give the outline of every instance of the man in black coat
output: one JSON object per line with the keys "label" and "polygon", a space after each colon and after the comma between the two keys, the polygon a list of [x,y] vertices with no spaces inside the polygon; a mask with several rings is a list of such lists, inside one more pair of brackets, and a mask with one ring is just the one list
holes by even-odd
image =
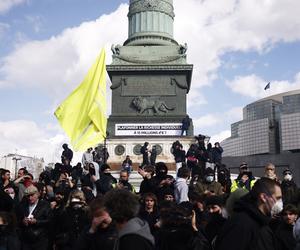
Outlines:
{"label": "man in black coat", "polygon": [[182,122],[181,135],[182,137],[185,131],[186,135],[188,135],[188,130],[190,126],[190,119],[188,115],[187,115],[183,118]]}
{"label": "man in black coat", "polygon": [[287,169],[286,168],[283,172],[283,179],[281,185],[282,192],[283,196],[283,201],[284,205],[291,204],[300,207],[300,193],[299,189],[293,179],[293,176],[291,170]]}
{"label": "man in black coat", "polygon": [[20,203],[17,209],[17,215],[20,227],[21,234],[22,250],[47,250],[48,246],[48,229],[49,221],[50,205],[48,202],[39,199],[39,194],[38,189],[32,185],[26,188],[24,193],[27,199],[24,202]]}
{"label": "man in black coat", "polygon": [[215,146],[211,149],[212,155],[212,162],[216,164],[221,164],[222,158],[223,148],[221,147],[219,142],[217,142],[213,145]]}
{"label": "man in black coat", "polygon": [[108,164],[103,164],[100,168],[100,179],[98,179],[95,183],[97,191],[97,194],[103,194],[103,195],[107,192],[112,189],[117,182],[116,178],[113,177],[110,171],[112,170]]}
{"label": "man in black coat", "polygon": [[64,149],[61,156],[62,163],[64,163],[65,160],[68,160],[70,162],[72,161],[73,155],[73,151],[69,148],[68,147],[68,143],[67,145],[66,143],[62,145],[63,150]]}
{"label": "man in black coat", "polygon": [[250,193],[246,195],[236,202],[233,215],[224,225],[217,239],[216,246],[217,250],[263,250],[276,250],[278,245],[274,234],[269,226],[271,215],[275,210],[280,210],[280,206],[282,206],[282,195],[280,186],[276,181],[266,178],[262,178],[256,182]]}
{"label": "man in black coat", "polygon": [[148,147],[149,143],[147,142],[146,141],[142,147],[141,146],[140,153],[141,153],[143,157],[143,161],[141,165],[142,167],[146,165],[149,165],[149,152]]}

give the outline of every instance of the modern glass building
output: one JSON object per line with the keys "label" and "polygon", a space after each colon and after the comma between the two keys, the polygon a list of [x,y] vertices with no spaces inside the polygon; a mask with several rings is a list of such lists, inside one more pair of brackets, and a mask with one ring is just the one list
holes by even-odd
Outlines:
{"label": "modern glass building", "polygon": [[277,166],[279,177],[281,170],[289,168],[293,171],[296,182],[300,185],[300,90],[295,90],[268,97],[257,101],[246,106],[243,110],[243,120],[236,122],[231,125],[231,136],[220,143],[224,149],[223,156],[223,162],[229,167],[237,170],[239,165],[242,161],[246,161],[256,175],[260,177],[267,162],[271,162]]}
{"label": "modern glass building", "polygon": [[243,120],[235,123],[231,125],[231,137],[222,142],[222,147],[224,148],[224,152],[223,156],[244,156],[266,154],[278,154],[284,151],[288,151],[295,152],[300,151],[300,90],[288,92],[262,99],[246,106],[243,110]]}

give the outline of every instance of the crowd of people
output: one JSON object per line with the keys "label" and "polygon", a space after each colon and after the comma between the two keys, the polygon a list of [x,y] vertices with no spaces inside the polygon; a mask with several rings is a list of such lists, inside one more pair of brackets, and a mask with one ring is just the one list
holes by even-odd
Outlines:
{"label": "crowd of people", "polygon": [[300,191],[293,179],[293,174],[289,169],[285,169],[281,178],[277,175],[275,166],[271,163],[266,165],[264,177],[254,177],[246,162],[241,163],[236,180],[231,180],[229,170],[222,162],[222,148],[219,143],[204,145],[204,137],[197,136],[198,143],[192,144],[186,153],[178,140],[172,144],[172,151],[176,165],[176,176],[169,175],[166,163],[150,160],[152,150],[148,150],[149,143],[145,143],[141,150],[143,161],[137,171],[143,177],[138,193],[130,178],[133,168],[132,160],[128,154],[120,166],[119,178],[115,178],[107,161],[109,154],[105,148],[87,149],[82,158],[82,162],[72,166],[73,151],[64,143],[60,162],[52,169],[46,168],[36,180],[25,168],[19,168],[16,179],[12,180],[9,170],[1,169],[0,192],[0,250],[67,250],[71,249],[86,250],[145,250],[209,250],[214,249],[249,250],[276,249],[300,250],[300,222],[298,218],[300,205]]}

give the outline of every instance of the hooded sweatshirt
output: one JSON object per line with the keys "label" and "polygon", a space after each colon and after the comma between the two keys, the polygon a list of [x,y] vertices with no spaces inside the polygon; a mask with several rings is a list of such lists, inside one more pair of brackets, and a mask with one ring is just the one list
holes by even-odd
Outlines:
{"label": "hooded sweatshirt", "polygon": [[188,186],[186,182],[186,179],[182,178],[179,178],[176,180],[174,193],[175,195],[175,199],[178,204],[182,202],[189,201],[188,196]]}
{"label": "hooded sweatshirt", "polygon": [[118,235],[118,239],[114,247],[114,250],[135,250],[135,249],[139,250],[143,249],[144,250],[150,250],[154,249],[154,238],[151,233],[150,230],[148,223],[144,221],[139,218],[136,217],[129,220],[119,232]]}
{"label": "hooded sweatshirt", "polygon": [[297,244],[295,250],[300,250],[300,219],[298,219],[294,227],[293,232],[294,233],[294,237],[296,240]]}

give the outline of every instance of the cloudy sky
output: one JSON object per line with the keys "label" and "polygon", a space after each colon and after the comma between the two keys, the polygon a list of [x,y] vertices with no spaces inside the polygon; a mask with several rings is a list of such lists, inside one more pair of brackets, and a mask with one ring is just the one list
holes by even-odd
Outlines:
{"label": "cloudy sky", "polygon": [[[81,81],[102,47],[107,49],[107,65],[111,62],[111,44],[121,44],[127,39],[127,24],[128,0],[0,0],[0,158],[8,153],[17,153],[45,158],[46,162],[52,162],[59,158],[61,150],[60,145],[68,140],[60,128],[53,114],[56,107]],[[300,1],[286,0],[174,0],[175,14],[175,38],[180,44],[188,43],[188,62],[194,65],[192,86],[188,99],[188,112],[194,121],[195,132],[210,135],[212,142],[220,141],[230,135],[230,124],[242,119],[242,107],[260,98],[281,92],[300,88],[300,19],[298,13]],[[271,88],[264,92],[264,86],[271,81]]]}

